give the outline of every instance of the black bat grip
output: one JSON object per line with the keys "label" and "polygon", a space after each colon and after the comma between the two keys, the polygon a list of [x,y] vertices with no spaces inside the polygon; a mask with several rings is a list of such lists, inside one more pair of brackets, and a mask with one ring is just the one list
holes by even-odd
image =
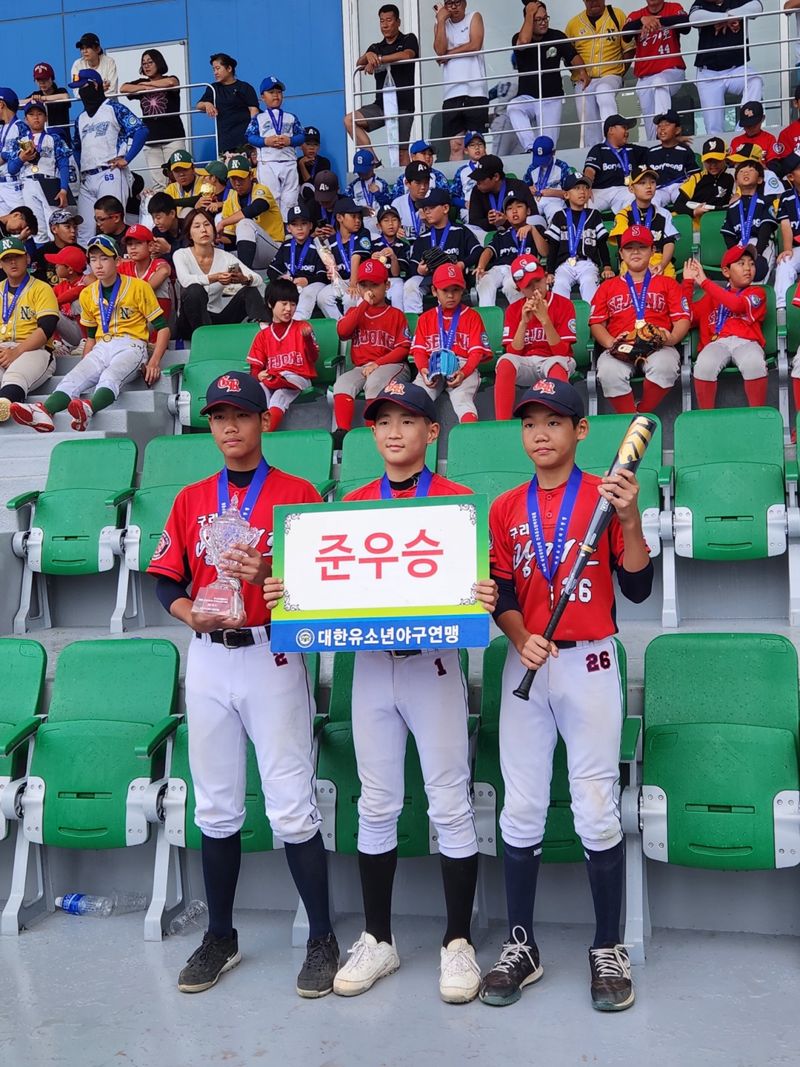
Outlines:
{"label": "black bat grip", "polygon": [[[555,631],[569,601],[569,595],[562,594],[542,635],[548,642],[552,640]],[[529,700],[529,694],[537,672],[533,669],[528,669],[522,679],[519,686],[512,693],[517,697],[525,701]]]}
{"label": "black bat grip", "polygon": [[522,700],[528,701],[531,688],[537,672],[533,669],[528,669],[522,679],[519,686],[513,691],[513,695]]}

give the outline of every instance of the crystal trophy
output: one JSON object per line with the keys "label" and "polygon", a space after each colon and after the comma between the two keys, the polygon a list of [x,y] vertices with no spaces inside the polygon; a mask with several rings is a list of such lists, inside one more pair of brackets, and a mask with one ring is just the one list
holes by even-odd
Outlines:
{"label": "crystal trophy", "polygon": [[[254,546],[260,537],[260,530],[251,526],[240,513],[235,498],[230,507],[200,528],[200,540],[205,550],[206,560],[219,571],[223,555],[238,545]],[[225,618],[237,619],[244,615],[244,604],[241,592],[241,581],[235,577],[219,573],[216,581],[202,588],[194,600],[192,612]]]}

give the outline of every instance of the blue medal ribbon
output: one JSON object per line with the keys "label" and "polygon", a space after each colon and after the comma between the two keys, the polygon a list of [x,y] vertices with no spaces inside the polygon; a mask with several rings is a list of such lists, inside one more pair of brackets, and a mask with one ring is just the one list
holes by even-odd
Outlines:
{"label": "blue medal ribbon", "polygon": [[757,203],[757,199],[756,195],[751,195],[746,220],[742,205],[742,197],[737,204],[740,222],[740,235],[739,246],[746,246],[749,242]]}
{"label": "blue medal ribbon", "polygon": [[[716,314],[714,339],[718,338],[731,312],[725,305],[721,304],[718,309]],[[726,286],[726,291],[730,291],[731,286]]]}
{"label": "blue medal ribbon", "polygon": [[795,223],[792,228],[794,229],[800,229],[800,197],[795,189],[793,192],[796,208],[796,216]]}
{"label": "blue medal ribbon", "polygon": [[443,312],[441,307],[437,307],[438,319],[438,324],[441,349],[452,350],[455,342],[462,306],[460,304],[454,311],[449,330],[445,329]]}
{"label": "blue medal ribbon", "polygon": [[[431,471],[425,465],[418,477],[415,494],[415,498],[424,497],[428,497],[433,476]],[[390,500],[394,498],[388,477],[385,473],[380,482],[380,489],[381,499]]]}
{"label": "blue medal ribbon", "polygon": [[587,219],[587,211],[581,210],[577,225],[575,223],[573,217],[573,210],[568,207],[565,214],[568,236],[568,249],[570,258],[576,258],[579,246],[581,242]]}
{"label": "blue medal ribbon", "polygon": [[421,225],[421,221],[419,218],[413,199],[408,193],[407,198],[410,214],[416,237],[420,237]]}
{"label": "blue medal ribbon", "polygon": [[[242,517],[247,521],[260,495],[267,477],[271,469],[267,462],[263,457],[255,471],[242,505],[239,510]],[[222,515],[230,507],[230,496],[228,472],[227,468],[223,468],[218,475],[217,493],[218,497],[218,515]]]}
{"label": "blue medal ribbon", "polygon": [[444,250],[451,227],[451,224],[448,222],[441,232],[442,234],[441,240],[437,240],[437,231],[433,226],[430,231],[431,244],[433,248]]}
{"label": "blue medal ribbon", "polygon": [[651,228],[651,224],[654,213],[654,210],[652,206],[648,207],[643,220],[641,213],[637,204],[634,201],[631,205],[631,210],[635,224],[644,226],[649,229]]}
{"label": "blue medal ribbon", "polygon": [[578,467],[574,466],[565,487],[561,505],[557,519],[551,552],[549,556],[543,530],[538,499],[538,479],[534,476],[529,485],[527,495],[527,507],[530,536],[538,568],[547,582],[550,589],[551,605],[553,600],[553,583],[562,558],[569,524],[575,505],[582,478],[582,472]]}
{"label": "blue medal ribbon", "polygon": [[293,278],[296,276],[297,272],[301,270],[304,264],[311,246],[311,241],[307,240],[303,245],[299,260],[296,260],[296,254],[297,242],[295,238],[292,238],[290,248],[290,273]]}
{"label": "blue medal ribbon", "polygon": [[522,255],[527,251],[531,251],[529,244],[529,235],[526,235],[520,239],[518,239],[516,231],[512,228],[511,233],[518,255]]}
{"label": "blue medal ribbon", "polygon": [[647,294],[652,277],[650,270],[648,268],[638,290],[635,282],[631,278],[630,273],[625,273],[624,278],[629,290],[635,311],[637,324],[644,322],[646,305]]}
{"label": "blue medal ribbon", "polygon": [[507,184],[504,178],[498,195],[489,192],[489,198],[491,206],[494,211],[501,212],[503,210],[502,206],[506,196]]}
{"label": "blue medal ribbon", "polygon": [[542,176],[542,167],[538,167],[538,176],[535,182],[536,195],[540,195],[546,187],[553,169],[554,161],[551,161],[543,177]]}
{"label": "blue medal ribbon", "polygon": [[365,200],[368,207],[372,208],[374,203],[374,195],[369,189],[366,183],[363,179],[360,179],[360,183]]}
{"label": "blue medal ribbon", "polygon": [[269,116],[275,132],[277,135],[281,135],[284,122],[284,113],[282,109],[279,109],[276,114],[269,107],[266,110]]}
{"label": "blue medal ribbon", "polygon": [[3,287],[2,300],[2,320],[3,326],[7,326],[13,314],[22,293],[30,281],[30,275],[26,275],[25,279],[18,287],[9,306],[9,283],[7,279]]}
{"label": "blue medal ribbon", "polygon": [[103,291],[103,287],[98,281],[98,306],[101,323],[101,329],[104,337],[109,334],[112,319],[120,289],[122,278],[118,276],[109,296],[106,300]]}
{"label": "blue medal ribbon", "polygon": [[[626,147],[619,150],[616,149],[606,142],[608,148],[616,158],[622,170],[624,178],[628,179],[630,176],[631,169]],[[628,184],[627,180],[624,184]]]}
{"label": "blue medal ribbon", "polygon": [[348,251],[346,252],[339,232],[337,230],[336,237],[336,241],[344,267],[349,275],[351,272],[351,262],[354,250],[355,235],[350,236],[348,244]]}

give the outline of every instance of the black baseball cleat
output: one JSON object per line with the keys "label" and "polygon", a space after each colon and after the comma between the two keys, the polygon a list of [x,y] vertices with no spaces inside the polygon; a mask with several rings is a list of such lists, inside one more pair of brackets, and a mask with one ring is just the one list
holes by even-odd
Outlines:
{"label": "black baseball cleat", "polygon": [[236,966],[242,960],[238,947],[238,933],[234,929],[231,937],[218,938],[207,931],[204,935],[201,946],[193,953],[180,973],[178,981],[179,991],[186,993],[196,993],[204,991],[215,985],[222,974]]}
{"label": "black baseball cleat", "polygon": [[608,1012],[625,1010],[633,1004],[635,997],[631,977],[631,967],[626,948],[622,944],[611,947],[589,949],[589,957],[591,973],[591,991],[592,1005],[596,1010]]}
{"label": "black baseball cleat", "polygon": [[306,957],[298,976],[296,990],[299,996],[306,998],[320,998],[332,992],[334,978],[339,968],[340,951],[335,935],[331,933],[322,938],[308,940]]}
{"label": "black baseball cleat", "polygon": [[523,988],[536,982],[543,976],[543,968],[540,963],[539,952],[535,943],[528,944],[525,940],[527,936],[523,928],[517,925],[512,932],[513,940],[505,943],[499,960],[482,980],[479,992],[480,1001],[492,1006],[505,1006],[513,1004],[520,999]]}

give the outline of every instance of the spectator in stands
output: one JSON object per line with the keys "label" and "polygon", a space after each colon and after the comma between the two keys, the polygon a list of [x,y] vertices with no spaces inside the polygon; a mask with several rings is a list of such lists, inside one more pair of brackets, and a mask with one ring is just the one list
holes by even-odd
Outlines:
{"label": "spectator in stands", "polygon": [[626,17],[622,10],[602,0],[584,0],[585,10],[569,20],[565,28],[566,37],[572,39],[584,65],[583,72],[589,77],[579,77],[579,68],[573,67],[578,116],[582,126],[582,143],[591,145],[600,140],[601,123],[617,112],[616,93],[620,88],[632,47],[626,44],[620,33]]}
{"label": "spectator in stands", "polygon": [[52,286],[56,285],[59,279],[46,257],[52,254],[56,254],[65,247],[77,247],[77,235],[79,225],[82,221],[73,208],[55,210],[50,217],[50,229],[53,239],[39,245],[33,264],[35,275]]}
{"label": "spectator in stands", "polygon": [[509,193],[515,193],[526,203],[532,216],[537,212],[536,203],[526,183],[520,179],[510,178],[505,174],[503,162],[499,157],[492,155],[485,155],[472,175],[475,185],[470,201],[469,216],[469,224],[472,229],[488,232],[492,230],[506,228],[508,224],[503,211],[503,205]]}
{"label": "spectator in stands", "polygon": [[361,207],[365,209],[365,224],[373,237],[378,235],[377,212],[380,207],[391,204],[391,189],[385,180],[375,174],[376,167],[382,165],[376,159],[371,148],[363,148],[356,151],[353,158],[353,169],[357,178],[346,187],[344,195],[351,198]]}
{"label": "spectator in stands", "polygon": [[763,105],[758,101],[748,101],[739,107],[738,120],[738,126],[744,131],[732,138],[730,146],[731,155],[737,154],[743,145],[755,144],[759,146],[764,156],[768,158],[775,153],[776,139],[774,135],[763,128],[765,117]]}
{"label": "spectator in stands", "polygon": [[728,159],[727,149],[722,138],[712,137],[705,142],[702,147],[701,159],[703,170],[690,176],[681,186],[674,203],[674,211],[693,216],[695,228],[699,228],[699,220],[706,211],[726,209],[732,198],[735,183],[733,175],[726,170]]}
{"label": "spectator in stands", "polygon": [[260,85],[260,94],[265,108],[251,119],[247,129],[247,142],[256,149],[258,182],[271,190],[277,202],[282,218],[286,217],[289,209],[297,204],[299,189],[296,150],[305,140],[305,130],[299,118],[292,113],[283,109],[285,84],[272,74],[263,79]]}
{"label": "spectator in stands", "polygon": [[238,152],[246,142],[246,131],[250,121],[259,111],[258,101],[254,87],[248,83],[236,78],[237,61],[228,54],[220,52],[212,55],[210,59],[215,84],[205,89],[197,105],[196,109],[216,119],[218,153]]}
{"label": "spectator in stands", "polygon": [[247,265],[256,270],[262,270],[270,263],[284,237],[284,228],[280,211],[271,191],[267,186],[254,180],[248,159],[242,155],[234,155],[228,161],[227,174],[232,190],[224,202],[217,228],[218,232],[227,238],[229,244],[235,245],[238,257]]}
{"label": "spectator in stands", "polygon": [[329,240],[335,233],[335,221],[334,206],[340,195],[338,178],[334,172],[329,171],[318,171],[314,180],[314,190],[312,198],[306,202],[314,227],[314,236]]}
{"label": "spectator in stands", "polygon": [[450,187],[453,205],[459,209],[461,221],[466,222],[468,218],[468,205],[474,185],[472,173],[481,158],[486,155],[486,146],[484,135],[476,131],[468,131],[464,136],[464,152],[467,158],[457,169]]}
{"label": "spectator in stands", "polygon": [[123,204],[115,196],[107,195],[96,201],[94,207],[94,217],[96,232],[110,237],[117,242],[120,257],[123,253],[124,248],[123,241],[128,228],[125,220],[125,212]]}
{"label": "spectator in stands", "polygon": [[740,143],[739,147],[736,152],[730,152],[729,161],[735,166],[742,162],[753,160],[759,162],[763,168],[762,193],[767,203],[773,206],[786,190],[786,186],[773,170],[766,165],[761,147],[755,143]]}
{"label": "spectator in stands", "polygon": [[[436,155],[434,145],[428,141],[421,139],[414,142],[410,147],[410,163],[421,162],[430,168],[430,178],[432,187],[443,189],[450,189],[450,182],[443,172],[433,166]],[[393,200],[405,193],[404,174],[399,174],[392,191]]]}
{"label": "spectator in stands", "polygon": [[701,112],[707,134],[721,133],[724,129],[725,93],[730,93],[752,102],[761,101],[763,94],[763,80],[749,65],[749,47],[745,47],[743,17],[760,13],[764,8],[759,0],[695,0],[689,14],[690,23],[699,30],[698,50],[695,56],[695,79],[700,99]]}
{"label": "spectator in stands", "polygon": [[[793,155],[800,155],[800,84],[794,90],[793,106],[795,113],[795,119],[786,127],[781,130],[774,145],[767,155],[767,159],[773,169],[782,174],[787,174],[785,163],[786,157]],[[800,9],[800,0],[797,0],[797,5]],[[800,12],[797,17],[800,19]]]}
{"label": "spectator in stands", "polygon": [[517,95],[507,103],[507,114],[525,153],[531,151],[537,135],[550,137],[556,145],[559,137],[563,102],[563,89],[560,67],[575,68],[576,83],[586,90],[590,80],[579,54],[563,32],[551,29],[547,7],[539,0],[533,0],[525,4],[522,28],[512,37],[515,63],[519,75]]}
{"label": "spectator in stands", "polygon": [[307,126],[305,130],[305,140],[301,146],[301,155],[297,161],[298,177],[301,185],[311,184],[312,186],[317,173],[323,171],[330,171],[332,167],[330,159],[320,154],[321,137],[319,129],[314,126]]}
{"label": "spectator in stands", "polygon": [[56,356],[60,354],[67,355],[80,344],[84,337],[84,332],[80,324],[80,293],[85,286],[93,281],[93,276],[86,273],[87,259],[83,250],[74,245],[68,245],[53,253],[46,253],[45,258],[54,271],[56,280],[52,287],[59,306],[59,315],[56,335],[62,343],[53,351]]}
{"label": "spectator in stands", "polygon": [[148,210],[153,221],[152,231],[154,236],[153,245],[154,253],[172,263],[175,250],[186,246],[186,239],[176,203],[167,193],[159,192],[153,195],[148,204]]}
{"label": "spectator in stands", "polygon": [[328,278],[311,236],[312,224],[310,214],[304,206],[297,205],[289,209],[287,221],[288,238],[283,242],[269,266],[268,271],[271,280],[282,279],[293,282],[299,293],[295,317],[300,320],[311,319],[318,295],[327,283]]}
{"label": "spectator in stands", "polygon": [[180,312],[177,329],[178,337],[188,341],[196,328],[204,325],[238,323],[246,319],[252,321],[266,321],[266,313],[263,301],[264,285],[262,278],[232,254],[215,246],[215,231],[213,218],[202,210],[194,209],[184,222],[189,247],[174,249],[173,264],[177,280],[181,288]]}
{"label": "spectator in stands", "polygon": [[401,221],[399,211],[392,204],[379,209],[377,217],[379,233],[372,243],[372,259],[378,258],[384,263],[389,274],[389,299],[393,307],[404,311],[404,284],[410,273],[410,244],[400,235]]}
{"label": "spectator in stands", "polygon": [[0,87],[0,128],[2,139],[0,146],[0,216],[4,216],[23,203],[22,182],[12,180],[9,169],[9,162],[18,155],[20,138],[24,139],[28,133],[28,128],[24,121],[17,118],[19,107],[18,95],[9,87]]}
{"label": "spectator in stands", "polygon": [[[649,262],[649,268],[652,275],[662,274],[675,278],[675,268],[672,261],[678,234],[669,212],[656,206],[655,199],[658,177],[654,171],[646,165],[633,173],[631,187],[634,198],[630,205],[617,214],[609,238],[615,242],[632,226],[643,226],[649,230],[653,239],[652,253]],[[623,263],[619,274],[624,274],[626,269]]]}
{"label": "spectator in stands", "polygon": [[332,260],[323,262],[328,272],[329,281],[318,294],[317,305],[325,317],[335,319],[342,318],[342,313],[361,300],[357,286],[358,267],[364,259],[372,257],[372,240],[363,223],[363,210],[349,197],[341,197],[334,203],[335,231],[331,247]]}
{"label": "spectator in stands", "polygon": [[55,209],[66,207],[68,202],[70,171],[70,149],[58,134],[47,128],[47,110],[45,104],[35,100],[27,103],[24,114],[29,130],[28,137],[20,143],[18,154],[9,161],[9,174],[22,181],[24,203],[36,214],[41,244],[47,240],[49,219]]}
{"label": "spectator in stands", "polygon": [[423,309],[423,295],[429,291],[431,276],[435,271],[435,266],[430,265],[428,257],[433,251],[443,254],[456,264],[462,273],[475,267],[480,253],[480,247],[471,229],[457,224],[451,224],[449,220],[450,206],[450,194],[448,190],[432,189],[420,205],[427,227],[427,232],[414,241],[409,257],[410,275],[404,286],[404,307],[407,312],[420,314]]}
{"label": "spectator in stands", "polygon": [[777,224],[770,205],[763,195],[764,167],[759,158],[754,157],[742,160],[736,164],[734,175],[735,183],[735,198],[727,210],[721,232],[727,247],[754,247],[756,267],[755,281],[760,282],[765,281],[771,273],[775,263],[776,255],[773,237]]}
{"label": "spectator in stands", "polygon": [[412,161],[406,167],[403,174],[404,190],[392,200],[392,207],[397,211],[400,218],[404,234],[410,240],[414,240],[427,231],[420,207],[421,202],[426,198],[431,187],[432,175],[430,166],[420,161]]}
{"label": "spectator in stands", "polygon": [[535,139],[531,151],[531,163],[523,178],[535,199],[540,213],[546,222],[550,222],[557,211],[563,207],[565,198],[564,184],[568,175],[572,173],[572,168],[563,160],[554,157],[555,145],[553,139],[544,135]]}
{"label": "spectator in stands", "polygon": [[524,255],[538,255],[546,258],[548,247],[546,237],[527,222],[528,204],[512,191],[506,197],[503,208],[508,226],[495,232],[489,244],[482,249],[476,269],[475,278],[479,306],[495,306],[498,289],[502,291],[509,303],[522,298],[522,293],[512,276],[512,263],[518,257]]}
{"label": "spectator in stands", "polygon": [[599,211],[587,207],[591,189],[589,180],[582,175],[569,174],[564,182],[566,202],[554,215],[545,232],[549,247],[546,266],[548,279],[554,292],[566,298],[570,297],[574,286],[578,286],[582,299],[588,303],[592,300],[599,284],[599,273],[605,281],[613,277],[608,246],[608,234]]}
{"label": "spectator in stands", "polygon": [[168,169],[170,180],[163,191],[175,201],[179,217],[185,217],[192,208],[198,206],[198,202],[202,195],[202,189],[206,175],[197,171],[192,155],[185,149],[178,149],[169,156],[166,165]]}
{"label": "spectator in stands", "polygon": [[92,69],[99,74],[103,89],[106,94],[113,95],[118,92],[118,75],[115,60],[105,53],[96,34],[88,32],[82,35],[75,45],[80,52],[80,58],[74,61],[72,65],[70,80],[72,87],[75,88],[81,70]]}
{"label": "spectator in stands", "polygon": [[125,258],[121,260],[118,269],[120,275],[138,278],[148,284],[153,290],[168,323],[171,321],[174,301],[171,280],[172,267],[169,262],[155,254],[153,246],[154,236],[150,229],[140,224],[128,228],[124,237]]}
{"label": "spectator in stands", "polygon": [[591,148],[586,158],[583,174],[592,184],[592,205],[596,210],[618,212],[624,209],[631,201],[630,183],[633,171],[646,162],[647,150],[643,145],[628,145],[629,129],[636,124],[636,119],[626,119],[620,115],[612,115],[604,120],[603,129],[605,140]]}
{"label": "spectator in stands", "polygon": [[675,201],[681,186],[690,176],[699,172],[694,151],[687,139],[681,138],[681,123],[680,116],[673,108],[655,116],[656,134],[659,144],[647,150],[647,166],[656,173],[658,180],[658,188],[654,202],[660,206],[670,205]]}
{"label": "spectator in stands", "polygon": [[140,78],[121,85],[120,92],[139,101],[147,133],[144,151],[144,162],[149,172],[147,183],[150,188],[161,189],[164,184],[163,168],[173,154],[185,148],[185,128],[180,114],[181,104],[178,78],[168,73],[168,65],[162,53],[156,49],[148,49],[142,53],[140,64]]}
{"label": "spectator in stands", "polygon": [[51,288],[46,283],[28,276],[29,259],[24,245],[18,238],[8,237],[0,240],[0,262],[6,277],[2,284],[2,312],[0,316],[0,422],[7,421],[15,405],[24,401],[28,393],[35,390],[50,378],[54,372],[55,362],[51,349],[51,339],[57,327],[59,312],[56,298]]}
{"label": "spectator in stands", "polygon": [[33,79],[37,86],[27,99],[20,101],[24,105],[33,100],[38,100],[47,106],[48,124],[50,130],[58,133],[67,145],[71,146],[71,140],[72,134],[69,114],[72,98],[66,89],[56,85],[54,68],[48,63],[41,62],[35,65],[33,69]]}
{"label": "spectator in stands", "polygon": [[783,11],[794,11],[794,21],[795,27],[793,39],[795,43],[794,47],[795,79],[796,84],[800,73],[800,0],[785,0],[783,7]]}
{"label": "spectator in stands", "polygon": [[644,122],[646,139],[651,140],[655,137],[656,116],[668,112],[672,106],[672,98],[683,83],[685,74],[685,63],[681,54],[680,37],[690,31],[687,13],[681,5],[670,0],[647,0],[645,6],[630,13],[623,28],[625,42],[635,44],[633,71],[636,81],[636,89]]}
{"label": "spectator in stands", "polygon": [[476,10],[467,15],[467,0],[444,0],[441,6],[434,5],[435,16],[433,48],[439,58],[438,62],[443,68],[443,113],[442,136],[450,139],[450,161],[463,159],[463,136],[467,129],[485,132],[488,126],[488,114],[489,98],[484,57],[481,53],[484,43],[484,25],[482,15]]}
{"label": "spectator in stands", "polygon": [[368,132],[382,127],[386,124],[385,101],[387,74],[390,74],[395,90],[399,129],[399,159],[401,167],[409,162],[408,146],[414,115],[416,111],[415,88],[416,63],[412,62],[420,56],[419,45],[416,35],[402,33],[400,27],[401,22],[399,8],[393,4],[384,4],[378,11],[380,29],[383,36],[381,41],[370,45],[365,52],[356,62],[356,67],[366,74],[375,76],[376,98],[372,103],[359,103],[355,112],[346,114],[344,121],[348,134],[353,137],[353,124],[355,120],[355,141],[357,146],[371,147]]}
{"label": "spectator in stands", "polygon": [[800,273],[800,184],[800,155],[793,154],[784,158],[785,181],[789,183],[789,189],[782,195],[777,210],[777,218],[780,229],[781,250],[778,254],[774,284],[777,308],[785,308],[787,291],[794,283]]}

